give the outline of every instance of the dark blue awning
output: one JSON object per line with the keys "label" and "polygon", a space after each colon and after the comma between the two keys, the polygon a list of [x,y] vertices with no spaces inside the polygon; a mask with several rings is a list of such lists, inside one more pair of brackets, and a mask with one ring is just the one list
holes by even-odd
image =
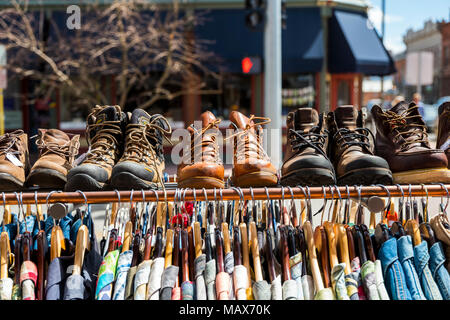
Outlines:
{"label": "dark blue awning", "polygon": [[386,75],[394,73],[395,69],[392,58],[383,45],[380,38],[371,24],[366,15],[361,13],[338,10],[334,10],[333,15],[329,23],[329,73],[345,73],[349,72],[356,73],[362,73],[366,75]]}

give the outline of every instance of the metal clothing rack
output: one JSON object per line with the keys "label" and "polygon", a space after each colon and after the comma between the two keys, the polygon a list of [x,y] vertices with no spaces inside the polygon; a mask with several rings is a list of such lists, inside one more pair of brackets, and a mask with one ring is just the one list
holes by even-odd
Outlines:
{"label": "metal clothing rack", "polygon": [[342,199],[374,196],[385,197],[446,197],[450,199],[449,191],[450,185],[436,184],[434,185],[414,185],[392,186],[347,186],[301,187],[241,188],[213,189],[195,189],[157,190],[143,190],[84,192],[68,192],[56,191],[46,192],[2,193],[0,197],[0,203],[11,205],[22,203],[22,204],[71,203],[89,203],[87,204],[118,202],[133,202],[178,201],[182,200],[186,201],[252,200],[303,199]]}

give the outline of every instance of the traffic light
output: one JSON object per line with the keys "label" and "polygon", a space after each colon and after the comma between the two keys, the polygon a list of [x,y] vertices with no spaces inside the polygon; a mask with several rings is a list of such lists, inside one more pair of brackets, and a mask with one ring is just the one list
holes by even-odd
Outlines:
{"label": "traffic light", "polygon": [[281,10],[282,28],[285,29],[286,29],[287,23],[287,15],[286,0],[282,0],[281,3]]}
{"label": "traffic light", "polygon": [[246,16],[246,26],[252,29],[256,29],[262,24],[263,20],[263,11],[262,9],[264,2],[263,0],[246,0],[245,3],[245,7],[248,12]]}
{"label": "traffic light", "polygon": [[244,57],[241,62],[242,70],[243,74],[257,74],[261,73],[261,58],[257,56],[252,56],[254,57]]}

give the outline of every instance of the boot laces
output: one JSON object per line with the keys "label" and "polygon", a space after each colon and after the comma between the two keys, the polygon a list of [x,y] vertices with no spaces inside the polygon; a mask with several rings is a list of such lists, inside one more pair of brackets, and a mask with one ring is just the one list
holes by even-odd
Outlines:
{"label": "boot laces", "polygon": [[[253,150],[250,148],[250,144],[249,135],[251,134],[255,136],[257,140],[254,142],[256,146],[257,150],[257,159],[265,159],[269,158],[266,152],[262,146],[263,141],[262,140],[262,135],[259,131],[255,134],[250,131],[253,128],[267,124],[271,122],[270,118],[263,117],[259,117],[251,115],[249,119],[249,122],[243,130],[240,129],[235,133],[224,139],[226,140],[231,139],[236,137],[235,144],[238,144],[238,140],[240,140],[239,143],[243,143],[244,147],[242,151],[238,150],[237,156],[236,154],[237,159],[247,158],[249,152]],[[262,120],[259,122],[255,122],[252,120]],[[237,149],[235,147],[235,152]]]}
{"label": "boot laces", "polygon": [[11,133],[7,133],[2,136],[0,136],[0,155],[3,155],[8,153],[15,154],[20,154],[19,150],[17,148],[17,143],[20,142],[19,136],[23,134],[23,130],[17,130]]}
{"label": "boot laces", "polygon": [[369,134],[375,140],[372,132],[367,128],[357,128],[352,130],[345,128],[339,128],[333,137],[333,140],[342,147],[346,147],[357,146],[365,147],[370,151],[370,147]]}
{"label": "boot laces", "polygon": [[320,132],[319,126],[313,126],[307,133],[306,131],[290,129],[289,132],[293,138],[291,141],[291,145],[293,150],[300,150],[306,147],[311,147],[322,155],[326,158],[328,158],[326,154],[323,150],[324,145],[326,140],[326,135],[327,131],[325,129],[325,134],[320,134],[315,132]]}
{"label": "boot laces", "polygon": [[397,140],[400,145],[402,150],[406,150],[412,147],[413,144],[422,143],[428,144],[428,134],[426,130],[426,126],[422,124],[416,123],[408,123],[406,119],[421,119],[421,116],[419,114],[411,115],[412,111],[419,108],[416,106],[412,106],[402,114],[398,114],[389,110],[384,112],[382,115],[385,119],[384,121],[390,125],[391,131],[395,133],[394,139]]}
{"label": "boot laces", "polygon": [[62,157],[69,159],[69,162],[72,162],[76,155],[77,155],[80,144],[78,140],[75,145],[70,140],[63,145],[53,142],[49,142],[44,140],[45,135],[39,135],[41,134],[30,137],[30,139],[36,138],[36,144],[40,152],[40,156],[44,156],[51,153],[56,154]]}
{"label": "boot laces", "polygon": [[193,125],[189,126],[194,130],[193,136],[194,136],[191,142],[191,161],[194,162],[195,150],[201,150],[203,151],[204,147],[211,147],[209,154],[203,154],[205,155],[209,155],[216,161],[220,161],[219,154],[219,146],[216,142],[216,137],[213,135],[211,135],[211,141],[205,141],[203,138],[204,133],[209,130],[217,126],[221,121],[220,119],[217,119],[202,128],[203,129],[199,132]]}

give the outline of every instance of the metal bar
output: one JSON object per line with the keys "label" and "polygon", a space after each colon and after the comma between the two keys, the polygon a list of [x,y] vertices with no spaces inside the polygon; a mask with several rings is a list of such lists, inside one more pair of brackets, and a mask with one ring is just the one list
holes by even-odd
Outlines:
{"label": "metal bar", "polygon": [[[166,190],[166,197],[163,190],[154,191],[150,190],[144,191],[145,201],[152,202],[157,201],[174,201],[174,196],[177,194],[176,200],[194,201],[194,190],[190,189],[178,189],[176,190]],[[54,203],[58,202],[67,203],[84,203],[85,201],[81,193],[75,192],[55,192],[51,193],[37,193],[37,203],[42,204],[49,203]],[[103,191],[99,192],[83,192],[86,197],[87,203],[101,203],[118,202],[117,192],[120,194],[120,202],[130,202],[131,191]],[[195,199],[199,201],[205,201],[205,193],[208,201],[221,200],[240,200],[238,192],[233,189],[222,189],[222,197],[219,189],[195,189]],[[449,197],[446,188],[450,190],[450,185],[445,185],[445,188],[440,185],[429,185],[425,186],[415,185],[411,187],[411,197],[418,197],[426,196],[428,191],[428,197]],[[331,189],[333,189],[334,198],[337,199],[338,195],[336,188],[340,191],[342,198],[348,198],[346,187],[316,187],[309,188],[311,199],[324,199],[324,189],[327,200],[332,198]],[[351,186],[349,189],[349,197],[358,198],[358,189],[360,188],[361,197],[374,196],[388,197],[384,188],[375,186],[363,187]],[[283,188],[256,188],[252,189],[255,200],[267,200],[267,192],[271,200],[282,199],[282,192]],[[304,191],[308,195],[307,188],[302,189],[295,186],[292,190],[294,199],[305,199]],[[22,193],[22,200],[23,204],[35,204],[35,193]],[[18,204],[17,198],[14,193],[4,193],[5,204]],[[399,187],[393,186],[385,186],[392,197],[399,197],[403,195]],[[132,202],[139,202],[143,200],[141,190],[134,190],[132,198]],[[241,189],[245,200],[252,200],[251,189],[250,188]],[[284,199],[288,200],[292,198],[289,188],[284,187]],[[409,185],[401,186],[405,197],[409,197]],[[3,194],[0,198],[0,207],[3,201]]]}

